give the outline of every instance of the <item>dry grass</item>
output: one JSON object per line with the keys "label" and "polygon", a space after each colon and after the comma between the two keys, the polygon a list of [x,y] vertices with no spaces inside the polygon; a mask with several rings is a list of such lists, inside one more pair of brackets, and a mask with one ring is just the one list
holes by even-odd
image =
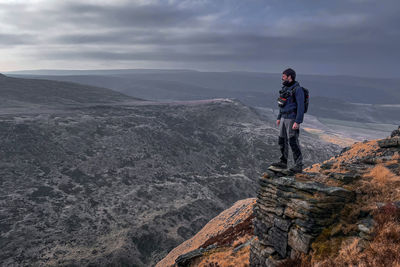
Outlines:
{"label": "dry grass", "polygon": [[326,259],[317,263],[320,266],[354,266],[377,267],[400,266],[400,211],[394,205],[390,203],[374,213],[374,218],[376,222],[375,236],[371,242],[367,243],[359,238],[348,239],[348,242],[343,242],[337,256]]}
{"label": "dry grass", "polygon": [[377,184],[382,185],[380,184],[385,184],[393,182],[400,181],[400,177],[397,176],[388,169],[382,164],[380,164],[369,170],[371,171],[363,176],[368,177],[372,177],[372,178],[371,182]]}
{"label": "dry grass", "polygon": [[376,204],[378,202],[391,203],[400,199],[400,177],[386,167],[394,162],[390,161],[375,166],[365,173],[360,180],[351,185],[352,189],[358,192],[357,202],[349,204],[342,212],[341,216],[343,225],[342,230],[345,235],[349,234],[357,230],[358,213],[362,210],[372,211],[376,224],[372,241],[368,242],[357,237],[353,237],[340,239],[329,237],[324,241],[322,240],[312,256],[312,260],[309,263],[313,266],[358,266],[373,267],[400,266],[400,211],[396,208],[394,204],[389,204],[378,210]]}
{"label": "dry grass", "polygon": [[376,152],[379,148],[377,141],[378,140],[370,140],[372,141],[356,143],[350,147],[352,148],[341,154],[340,158],[338,158],[339,163],[340,162],[349,162],[357,160],[360,158],[366,157],[375,154]]}
{"label": "dry grass", "polygon": [[[362,178],[344,187],[357,192],[357,198],[355,202],[347,205],[342,211],[340,225],[343,235],[331,237],[327,228],[326,236],[321,235],[320,240],[316,240],[313,245],[313,253],[310,258],[302,258],[296,263],[292,261],[289,266],[366,266],[378,266],[400,266],[400,213],[393,204],[389,204],[377,211],[377,202],[389,203],[400,200],[400,183],[399,168],[394,165],[400,163],[400,153],[395,153],[389,161],[376,159],[377,166],[372,167],[363,174]],[[356,162],[369,157],[375,158],[382,155],[376,141],[371,141],[364,143],[356,143],[347,151],[337,158],[332,158],[324,163],[332,163],[332,167],[326,171],[320,168],[321,164],[316,164],[307,170],[321,173],[315,177],[327,178],[330,172],[346,172],[343,164]],[[368,242],[357,237],[358,230],[357,225],[361,211],[373,213],[376,223],[372,241]]]}
{"label": "dry grass", "polygon": [[371,209],[374,207],[376,202],[392,202],[400,199],[400,176],[397,176],[382,164],[378,164],[368,172],[369,173],[364,174],[364,178],[358,183],[354,186],[363,194],[362,204],[365,205],[369,204]]}
{"label": "dry grass", "polygon": [[191,266],[202,267],[247,267],[251,264],[249,262],[250,246],[247,246],[242,249],[234,253],[232,247],[220,248],[213,251],[208,255],[199,258],[194,260],[191,264]]}
{"label": "dry grass", "polygon": [[317,164],[313,164],[312,166],[305,169],[304,170],[305,172],[309,172],[318,173],[321,171],[321,167],[320,169],[321,164],[319,163],[315,163]]}
{"label": "dry grass", "polygon": [[[381,154],[376,152],[379,148],[377,140],[370,140],[372,141],[364,142],[354,143],[351,148],[343,153],[337,158],[333,157],[323,162],[324,163],[333,163],[333,167],[326,171],[328,172],[346,173],[348,171],[342,167],[343,163],[349,163],[359,161],[360,158],[362,158],[374,155],[378,156]],[[311,167],[305,169],[306,172],[322,173],[326,170],[321,170],[321,163],[312,165]]]}

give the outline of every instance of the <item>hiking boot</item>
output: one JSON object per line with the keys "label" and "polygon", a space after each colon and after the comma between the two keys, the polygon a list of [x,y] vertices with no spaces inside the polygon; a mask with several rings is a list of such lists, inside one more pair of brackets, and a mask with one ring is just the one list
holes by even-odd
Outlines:
{"label": "hiking boot", "polygon": [[295,166],[291,168],[290,167],[289,171],[292,175],[297,173],[301,173],[303,172],[302,168],[303,170],[302,166]]}
{"label": "hiking boot", "polygon": [[275,162],[277,163],[273,163],[269,166],[283,169],[285,169],[287,168],[287,164],[283,162]]}

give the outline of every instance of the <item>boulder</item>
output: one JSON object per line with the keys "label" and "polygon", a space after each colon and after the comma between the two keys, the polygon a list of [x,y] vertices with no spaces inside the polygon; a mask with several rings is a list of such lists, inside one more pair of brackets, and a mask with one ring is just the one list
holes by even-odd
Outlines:
{"label": "boulder", "polygon": [[397,130],[395,130],[391,133],[391,137],[400,136],[400,125]]}

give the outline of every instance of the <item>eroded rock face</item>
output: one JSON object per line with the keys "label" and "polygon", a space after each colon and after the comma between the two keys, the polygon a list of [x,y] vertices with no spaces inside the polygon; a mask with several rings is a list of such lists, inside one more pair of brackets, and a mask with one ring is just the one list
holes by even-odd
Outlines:
{"label": "eroded rock face", "polygon": [[351,201],[354,197],[354,193],[341,187],[334,187],[311,181],[301,181],[293,177],[277,177],[270,173],[269,177],[264,177],[258,180],[260,185],[257,202],[254,208],[255,219],[254,223],[255,231],[258,240],[253,241],[251,249],[250,261],[252,266],[274,266],[279,261],[298,253],[308,253],[311,243],[320,233],[323,229],[334,222],[338,214],[345,204]]}

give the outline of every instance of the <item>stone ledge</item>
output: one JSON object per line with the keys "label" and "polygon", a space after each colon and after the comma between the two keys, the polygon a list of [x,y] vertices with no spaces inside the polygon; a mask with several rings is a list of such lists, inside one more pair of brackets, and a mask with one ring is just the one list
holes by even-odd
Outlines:
{"label": "stone ledge", "polygon": [[[282,259],[286,259],[292,255],[302,253],[308,253],[312,242],[321,232],[325,227],[333,224],[338,214],[345,204],[353,200],[355,196],[354,192],[348,190],[341,187],[334,187],[313,181],[300,181],[293,177],[282,176],[278,177],[267,176],[259,179],[259,183],[258,198],[253,210],[255,215],[254,224],[254,232],[258,239],[252,243],[251,258],[255,262],[251,262],[251,266],[273,266]],[[267,250],[261,248],[268,248]]]}
{"label": "stone ledge", "polygon": [[349,198],[353,197],[353,192],[340,187],[330,187],[324,184],[316,182],[306,182],[298,181],[293,177],[279,177],[277,178],[260,178],[258,183],[262,186],[267,186],[270,184],[277,186],[283,186],[282,190],[283,189],[290,189],[292,188],[296,190],[293,192],[300,191],[304,191],[310,193],[323,193],[330,196],[336,196],[340,197]]}
{"label": "stone ledge", "polygon": [[393,136],[393,137],[381,140],[378,141],[378,145],[382,148],[396,147],[400,147],[400,136]]}

